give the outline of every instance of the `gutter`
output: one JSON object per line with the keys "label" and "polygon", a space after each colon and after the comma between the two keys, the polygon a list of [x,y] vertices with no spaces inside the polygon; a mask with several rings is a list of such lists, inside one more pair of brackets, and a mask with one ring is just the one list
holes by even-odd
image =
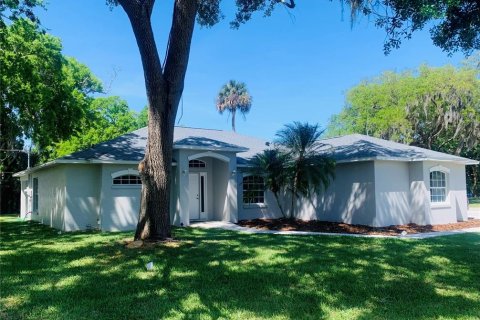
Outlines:
{"label": "gutter", "polygon": [[219,147],[201,146],[181,145],[174,145],[173,150],[177,149],[198,150],[216,151],[233,152],[245,152],[249,150],[248,148],[238,147],[228,147],[230,148],[223,147]]}
{"label": "gutter", "polygon": [[[14,173],[12,176],[18,178],[37,171],[44,168],[51,167],[62,164],[123,164],[138,165],[140,161],[113,160],[74,160],[62,159],[58,159],[40,165],[29,169]],[[173,167],[177,165],[176,161],[171,163]]]}
{"label": "gutter", "polygon": [[409,158],[405,158],[383,157],[365,157],[367,158],[362,158],[342,160],[337,160],[336,163],[349,163],[354,162],[377,161],[388,161],[411,162],[421,162],[425,161],[440,162],[445,162],[461,164],[466,165],[478,165],[480,162],[475,160],[465,158],[457,157],[460,159],[446,159],[424,158],[419,158],[415,159]]}

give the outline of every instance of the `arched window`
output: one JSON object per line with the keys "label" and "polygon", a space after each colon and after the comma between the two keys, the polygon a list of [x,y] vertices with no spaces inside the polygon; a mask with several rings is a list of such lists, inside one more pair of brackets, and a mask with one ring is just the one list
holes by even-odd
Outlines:
{"label": "arched window", "polygon": [[243,177],[243,204],[265,204],[265,195],[264,178],[260,176],[250,175]]}
{"label": "arched window", "polygon": [[139,173],[137,170],[129,169],[125,170],[119,171],[118,172],[112,173],[112,184],[115,186],[140,186],[142,183],[140,178]]}
{"label": "arched window", "polygon": [[443,171],[437,170],[430,170],[430,198],[432,203],[443,203],[447,201],[447,173]]}
{"label": "arched window", "polygon": [[113,179],[113,184],[116,185],[141,185],[142,183],[140,177],[136,175],[123,175]]}
{"label": "arched window", "polygon": [[206,163],[205,162],[200,160],[194,159],[189,161],[189,168],[204,168],[206,167]]}

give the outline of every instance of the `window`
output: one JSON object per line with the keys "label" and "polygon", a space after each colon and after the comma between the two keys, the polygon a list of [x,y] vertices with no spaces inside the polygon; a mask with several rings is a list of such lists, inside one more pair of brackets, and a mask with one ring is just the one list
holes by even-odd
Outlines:
{"label": "window", "polygon": [[189,168],[204,168],[206,167],[206,163],[200,160],[193,159],[195,160],[190,160],[189,163]]}
{"label": "window", "polygon": [[38,212],[38,199],[39,201],[38,192],[38,178],[33,178],[33,202],[32,211],[36,212],[37,210]]}
{"label": "window", "polygon": [[439,171],[431,171],[430,174],[430,192],[431,202],[434,203],[442,203],[446,202],[447,191],[446,174],[445,172]]}
{"label": "window", "polygon": [[265,202],[264,189],[265,191],[264,182],[264,178],[260,176],[255,176],[252,175],[243,177],[243,204],[264,204]]}
{"label": "window", "polygon": [[113,178],[113,185],[141,185],[142,183],[140,178],[138,175],[126,174],[128,175],[123,175]]}

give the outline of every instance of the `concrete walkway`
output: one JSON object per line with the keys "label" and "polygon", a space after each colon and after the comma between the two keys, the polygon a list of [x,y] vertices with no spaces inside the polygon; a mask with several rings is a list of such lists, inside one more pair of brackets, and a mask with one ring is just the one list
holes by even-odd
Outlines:
{"label": "concrete walkway", "polygon": [[468,216],[469,218],[480,219],[480,207],[473,207],[468,209]]}
{"label": "concrete walkway", "polygon": [[480,228],[473,228],[461,229],[453,231],[435,232],[412,234],[408,234],[404,236],[372,235],[341,233],[310,232],[304,231],[285,231],[263,230],[252,228],[243,227],[229,222],[215,221],[210,221],[206,222],[196,222],[191,224],[190,227],[206,229],[221,229],[240,232],[244,233],[263,234],[288,235],[312,235],[319,236],[317,235],[336,236],[363,237],[368,238],[388,238],[411,239],[423,239],[435,237],[467,233],[480,233]]}

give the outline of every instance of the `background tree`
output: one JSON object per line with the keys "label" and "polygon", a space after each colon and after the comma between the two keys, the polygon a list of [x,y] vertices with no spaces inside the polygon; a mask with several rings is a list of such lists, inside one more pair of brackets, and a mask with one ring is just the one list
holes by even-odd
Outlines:
{"label": "background tree", "polygon": [[412,138],[412,132],[411,125],[405,117],[406,93],[411,89],[412,83],[407,81],[413,78],[412,72],[407,72],[398,74],[391,72],[386,72],[379,77],[368,81],[364,81],[349,90],[346,95],[346,105],[342,111],[337,115],[333,115],[327,128],[327,135],[332,136],[352,133],[353,132],[376,136],[385,139],[390,139],[404,143],[410,143]]}
{"label": "background tree", "polygon": [[[61,52],[61,43],[59,39],[40,31],[37,24],[25,19],[17,19],[9,25],[0,28],[0,163],[2,194],[2,198],[12,198],[14,194],[5,195],[6,190],[19,190],[18,180],[11,177],[11,173],[26,169],[23,153],[8,151],[23,149],[26,138],[34,145],[34,149],[44,155],[50,145],[62,139],[67,138],[79,128],[81,119],[85,114],[91,100],[91,94],[101,91],[101,84],[90,71],[87,67],[74,59],[63,56]],[[2,212],[10,211],[15,208],[9,205],[7,209],[2,205]]]}
{"label": "background tree", "polygon": [[44,0],[0,0],[0,29],[7,27],[7,21],[13,22],[19,19],[24,18],[29,20],[35,23],[39,23],[39,20],[33,10],[39,7],[44,7]]}
{"label": "background tree", "polygon": [[436,68],[423,65],[416,70],[400,73],[387,72],[372,80],[365,81],[349,90],[346,96],[346,105],[340,113],[332,118],[328,127],[328,135],[359,133],[370,135],[389,140],[437,149],[449,143],[454,143],[453,152],[458,154],[466,147],[471,147],[480,137],[479,105],[480,101],[480,89],[479,70],[465,67],[457,68],[450,66]]}
{"label": "background tree", "polygon": [[[440,151],[478,159],[478,148],[480,140],[480,69],[473,67],[477,64],[469,62],[476,61],[472,58],[460,68],[449,66],[435,68],[424,65],[416,70],[398,74],[388,72],[375,79],[363,82],[350,90],[347,94],[346,105],[340,113],[332,118],[328,127],[328,135],[360,133]],[[478,184],[480,173],[478,166],[467,166],[468,187],[478,196]]]}
{"label": "background tree", "polygon": [[145,106],[140,112],[138,115],[137,120],[137,127],[140,128],[146,127],[148,124],[148,106]]}
{"label": "background tree", "polygon": [[79,127],[78,119],[84,115],[92,98],[91,94],[101,91],[102,87],[100,82],[90,71],[86,66],[71,58],[63,56],[61,50],[61,43],[59,39],[39,31],[37,25],[27,20],[17,20],[12,25],[0,30],[1,37],[0,64],[0,93],[2,142],[9,141],[20,137],[31,139],[39,150],[43,150],[47,146],[61,139],[66,138]]}
{"label": "background tree", "polygon": [[109,140],[143,127],[146,125],[146,119],[140,119],[140,114],[130,110],[126,101],[116,96],[113,97],[99,98],[94,99],[90,104],[86,117],[81,119],[81,127],[76,133],[67,139],[61,141],[54,144],[51,148],[52,152],[49,156],[51,160],[74,152],[80,150],[85,149],[104,141]]}
{"label": "background tree", "polygon": [[242,82],[238,82],[234,80],[230,80],[229,82],[222,86],[218,94],[216,101],[216,105],[217,111],[221,114],[226,111],[231,115],[232,129],[235,133],[236,129],[235,124],[236,115],[237,111],[241,113],[244,118],[246,114],[250,111],[252,104],[252,98],[247,90],[246,84]]}
{"label": "background tree", "polygon": [[[142,178],[142,192],[138,226],[135,239],[164,239],[170,236],[170,220],[169,205],[174,122],[183,90],[195,20],[205,26],[213,26],[223,17],[220,7],[221,0],[174,0],[172,23],[169,34],[165,62],[161,63],[152,28],[151,17],[154,8],[155,0],[106,0],[112,5],[120,4],[129,18],[141,56],[144,73],[149,111],[148,140],[144,159],[139,166],[139,171]],[[410,37],[411,33],[431,22],[435,25],[432,34],[435,44],[450,52],[460,49],[467,51],[478,48],[480,12],[478,1],[474,0],[461,1],[387,0],[374,1],[366,0],[342,0],[352,8],[352,17],[360,13],[375,16],[377,26],[385,28],[387,34],[386,51],[399,45],[401,39]],[[268,16],[279,3],[291,8],[295,7],[295,0],[236,0],[237,13],[231,27],[237,27],[249,20],[254,12],[261,11]]]}
{"label": "background tree", "polygon": [[476,0],[460,0],[456,1],[446,0],[382,0],[378,1],[364,0],[349,0],[348,3],[355,9],[351,11],[353,16],[361,13],[374,18],[376,26],[384,29],[387,35],[384,47],[386,53],[400,46],[403,39],[409,39],[415,31],[423,29],[427,24],[430,28],[430,34],[434,44],[450,54],[456,51],[460,50],[467,54],[480,48],[480,2]]}

